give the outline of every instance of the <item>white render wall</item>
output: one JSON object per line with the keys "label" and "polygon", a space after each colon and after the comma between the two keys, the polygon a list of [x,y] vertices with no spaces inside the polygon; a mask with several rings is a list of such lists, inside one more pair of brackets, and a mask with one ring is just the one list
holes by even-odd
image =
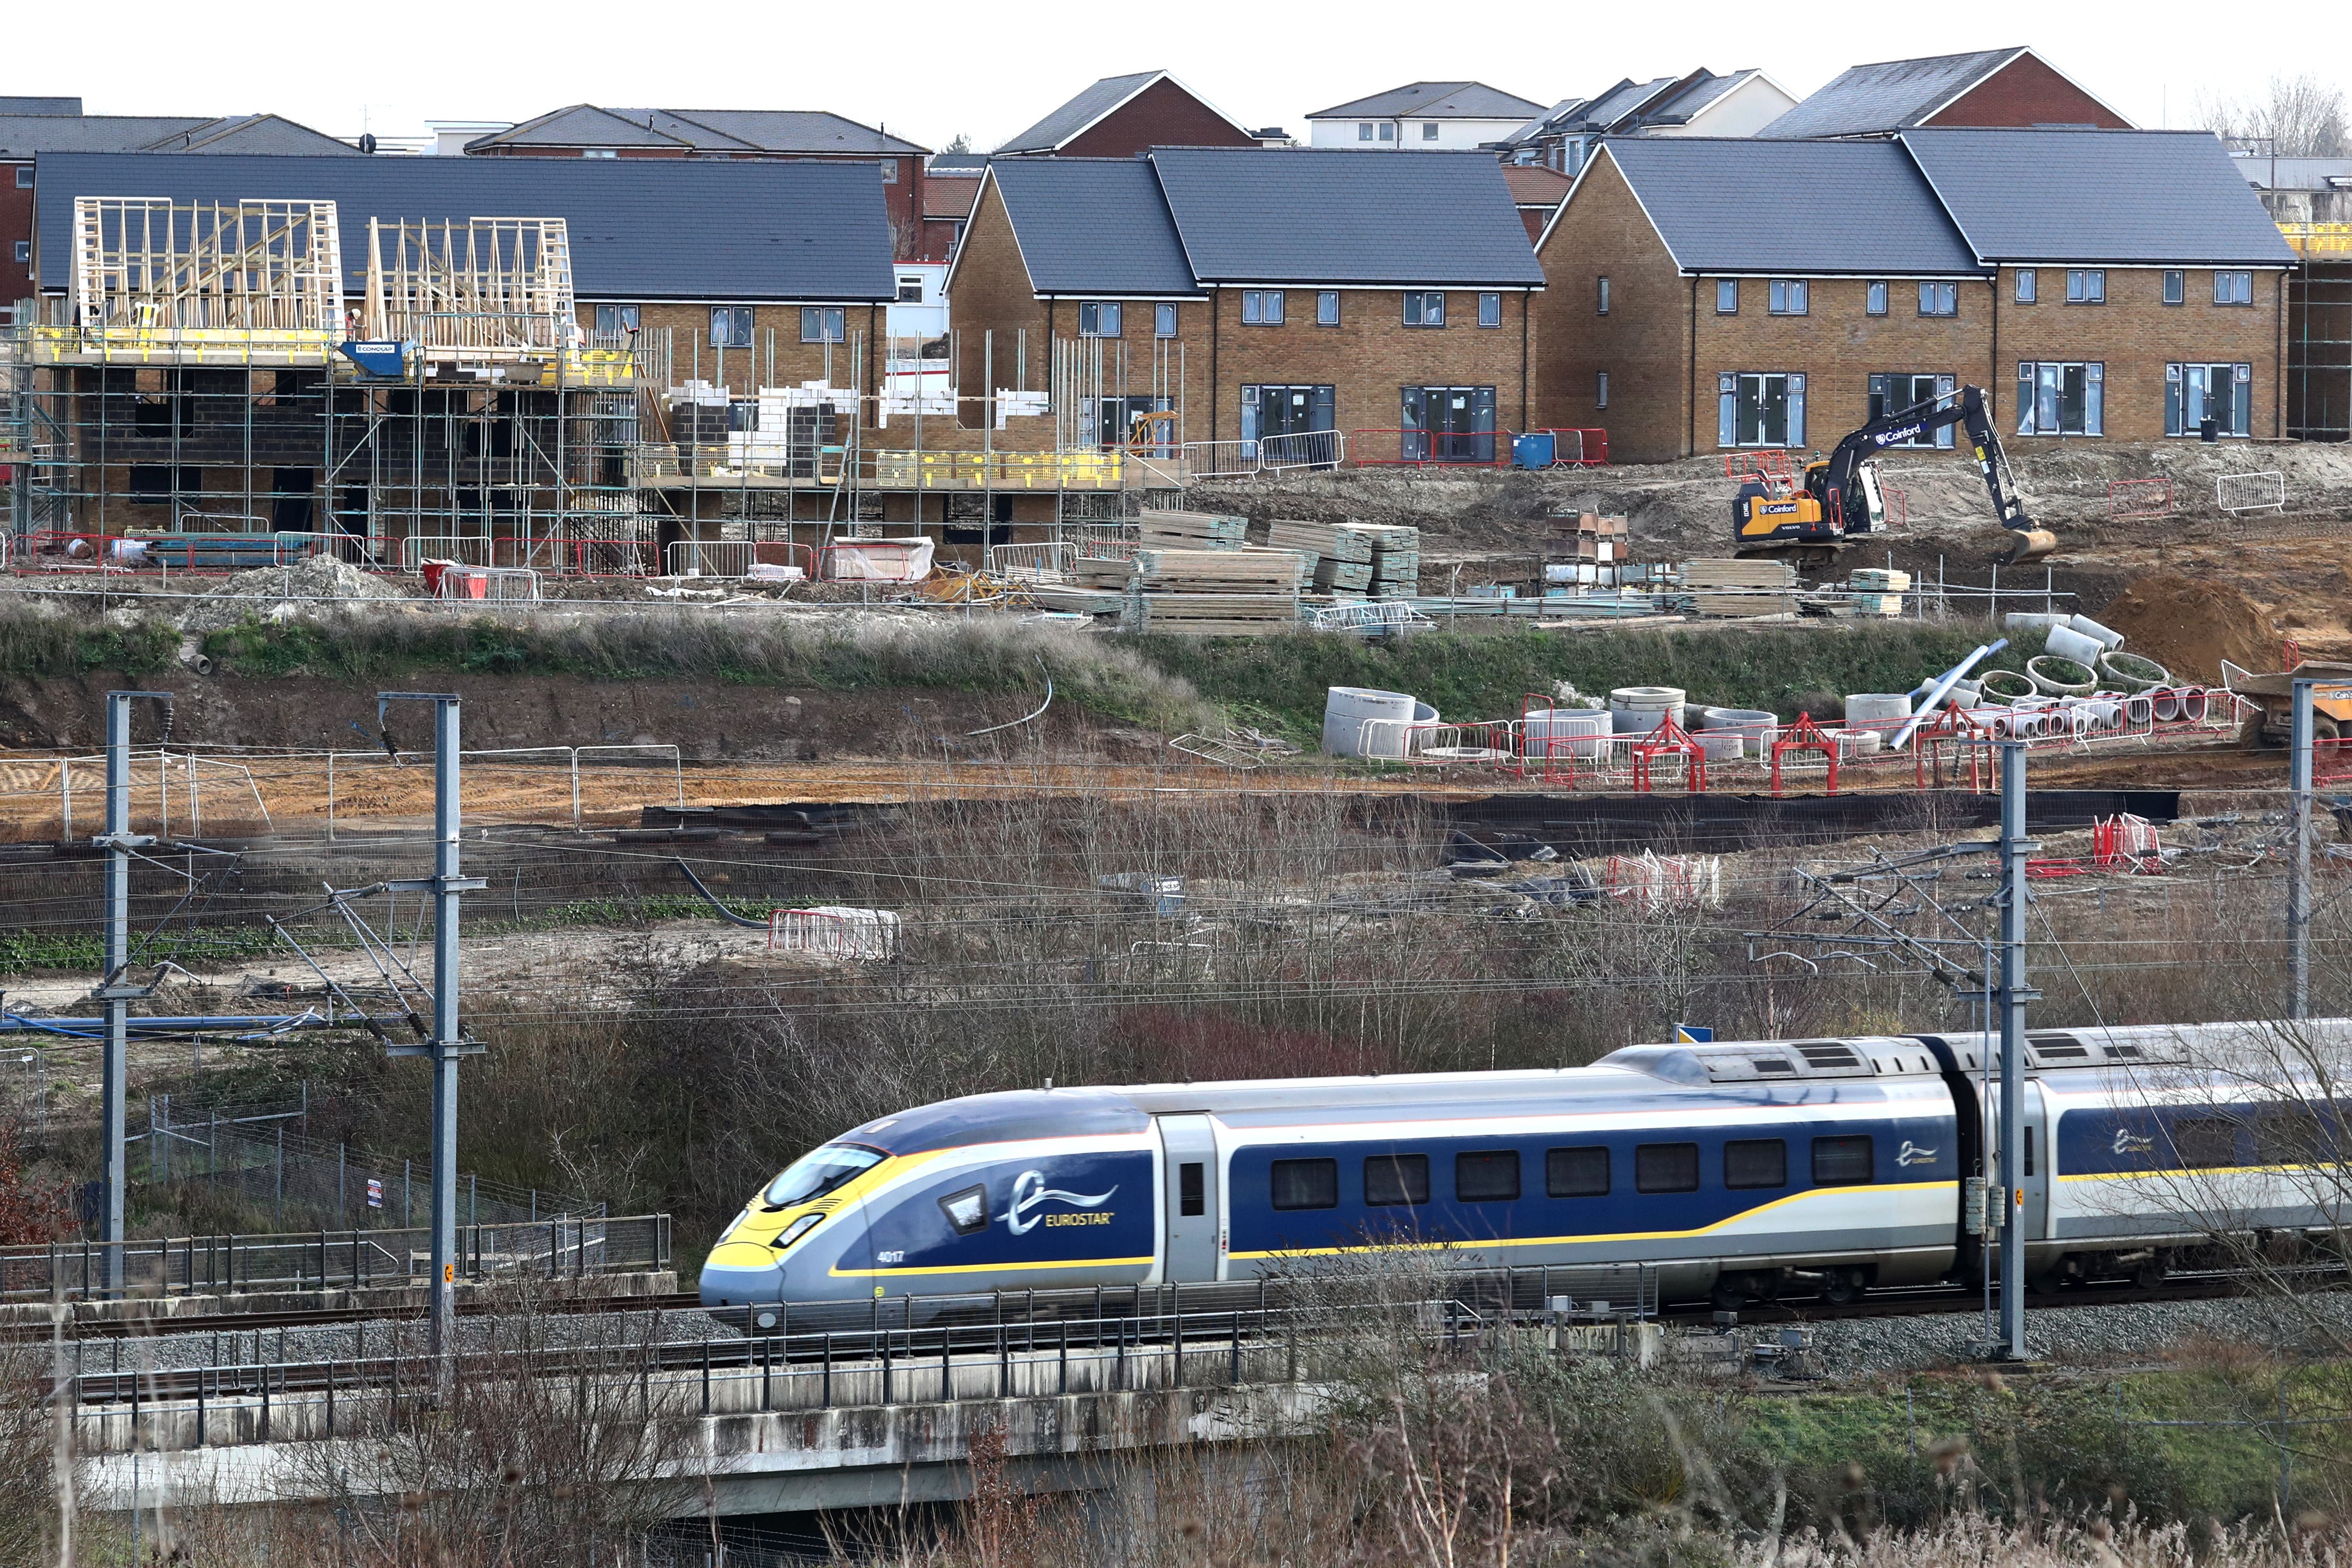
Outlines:
{"label": "white render wall", "polygon": [[[1474,149],[1510,135],[1527,122],[1520,119],[1444,119],[1427,121],[1406,116],[1402,121],[1310,120],[1310,145],[1314,147],[1349,148],[1366,151],[1437,151]],[[1368,142],[1360,139],[1360,125],[1374,125],[1374,140]],[[1434,123],[1438,129],[1435,140],[1424,139],[1423,126]],[[1384,124],[1390,128],[1391,140],[1379,140],[1380,127]]]}

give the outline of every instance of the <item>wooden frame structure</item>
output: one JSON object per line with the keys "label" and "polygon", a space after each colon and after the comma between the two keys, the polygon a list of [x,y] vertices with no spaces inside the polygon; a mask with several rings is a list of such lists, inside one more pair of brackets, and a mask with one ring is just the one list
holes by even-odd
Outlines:
{"label": "wooden frame structure", "polygon": [[383,220],[371,216],[362,334],[370,339],[411,342],[426,356],[494,359],[548,355],[562,350],[577,332],[567,221],[559,217],[475,217],[465,220]]}
{"label": "wooden frame structure", "polygon": [[85,333],[174,334],[179,333],[341,334],[343,325],[342,269],[336,205],[331,201],[259,200],[236,203],[179,203],[163,197],[79,197],[75,198],[70,319]]}

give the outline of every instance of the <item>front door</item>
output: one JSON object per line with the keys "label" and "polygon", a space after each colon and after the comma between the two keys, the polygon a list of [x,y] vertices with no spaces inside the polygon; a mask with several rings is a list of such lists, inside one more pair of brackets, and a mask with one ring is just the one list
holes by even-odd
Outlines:
{"label": "front door", "polygon": [[1207,1115],[1189,1113],[1157,1117],[1163,1152],[1163,1280],[1192,1283],[1222,1278],[1220,1238],[1222,1214],[1217,1152],[1212,1121]]}

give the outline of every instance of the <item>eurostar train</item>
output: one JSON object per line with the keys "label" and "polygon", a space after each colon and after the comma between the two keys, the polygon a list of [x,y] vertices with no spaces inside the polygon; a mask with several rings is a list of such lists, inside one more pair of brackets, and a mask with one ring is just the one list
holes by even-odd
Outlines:
{"label": "eurostar train", "polygon": [[[974,1095],[884,1116],[799,1159],[750,1202],[711,1253],[699,1279],[703,1304],[772,1327],[761,1307],[913,1295],[1242,1280],[1405,1242],[1444,1247],[1461,1268],[1648,1264],[1664,1300],[1734,1305],[1790,1291],[1849,1300],[1870,1289],[1972,1277],[1983,1256],[1965,1212],[1966,1178],[1986,1173],[1998,1043],[1972,1034],[1632,1047],[1583,1068],[1048,1089]],[[2325,1110],[2295,1086],[2352,1051],[2352,1019],[2292,1026],[2243,1024],[2032,1032],[2026,1038],[2021,1209],[2030,1283],[2048,1289],[2068,1278],[2158,1278],[2178,1252],[2209,1241],[2219,1213],[2233,1229],[2321,1228],[2333,1187],[2295,1174],[2336,1168]]]}

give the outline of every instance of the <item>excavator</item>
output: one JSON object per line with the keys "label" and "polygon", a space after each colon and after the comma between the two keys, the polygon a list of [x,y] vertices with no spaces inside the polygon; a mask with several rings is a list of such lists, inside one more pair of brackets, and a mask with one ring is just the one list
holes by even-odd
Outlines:
{"label": "excavator", "polygon": [[1744,480],[1733,504],[1736,550],[1740,556],[1793,554],[1809,564],[1825,562],[1856,537],[1884,527],[1885,507],[1874,455],[1957,424],[1964,429],[2001,525],[2015,536],[2000,564],[2012,564],[2039,559],[2057,549],[2055,535],[2033,524],[2019,497],[1979,388],[1968,385],[1872,421],[1843,437],[1826,458],[1807,463],[1801,477],[1764,471]]}

